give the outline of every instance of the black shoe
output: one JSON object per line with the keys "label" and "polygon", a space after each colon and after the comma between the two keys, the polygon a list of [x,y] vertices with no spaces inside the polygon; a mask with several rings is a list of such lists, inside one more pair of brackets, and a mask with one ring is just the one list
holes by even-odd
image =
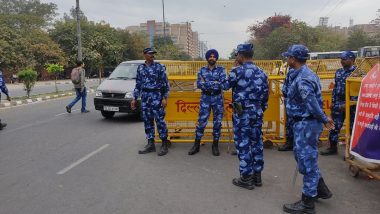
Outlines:
{"label": "black shoe", "polygon": [[303,214],[313,214],[315,213],[315,209],[314,202],[315,198],[313,197],[309,197],[303,194],[302,195],[302,199],[292,204],[287,204],[283,205],[283,211],[288,212],[286,213]]}
{"label": "black shoe", "polygon": [[143,150],[139,150],[138,153],[141,154],[146,154],[152,152],[156,152],[156,148],[154,142],[154,140],[148,140],[148,142],[146,146],[145,146]]}
{"label": "black shoe", "polygon": [[162,140],[162,144],[160,148],[160,153],[159,151],[158,156],[163,156],[167,154],[168,152],[168,141],[169,140],[166,139]]}
{"label": "black shoe", "polygon": [[242,176],[238,178],[234,178],[232,181],[233,184],[237,186],[251,190],[254,189],[253,179],[252,176]]}
{"label": "black shoe", "polygon": [[83,111],[80,112],[82,113],[89,113],[90,111],[86,109]]}
{"label": "black shoe", "polygon": [[331,191],[330,191],[325,183],[323,178],[321,177],[319,180],[318,184],[317,189],[318,194],[317,194],[316,198],[327,199],[331,198],[332,196],[332,195]]}
{"label": "black shoe", "polygon": [[253,181],[255,186],[260,186],[258,187],[262,186],[261,172],[255,172],[253,175]]}
{"label": "black shoe", "polygon": [[220,154],[219,150],[218,145],[219,142],[216,140],[215,139],[212,145],[212,154],[215,156],[219,156]]}
{"label": "black shoe", "polygon": [[8,125],[6,123],[0,123],[0,130],[2,130]]}
{"label": "black shoe", "polygon": [[66,108],[67,113],[71,113],[71,108],[68,106],[64,107]]}
{"label": "black shoe", "polygon": [[191,149],[189,150],[188,155],[193,155],[199,152],[200,150],[200,140],[198,139],[196,139]]}
{"label": "black shoe", "polygon": [[237,151],[238,150],[235,150],[231,152],[231,155],[236,156],[238,154]]}
{"label": "black shoe", "polygon": [[329,155],[336,155],[338,152],[338,150],[336,146],[331,146],[325,150],[320,152],[320,155],[328,156]]}
{"label": "black shoe", "polygon": [[293,143],[291,142],[286,142],[285,144],[279,147],[278,146],[278,151],[293,151]]}

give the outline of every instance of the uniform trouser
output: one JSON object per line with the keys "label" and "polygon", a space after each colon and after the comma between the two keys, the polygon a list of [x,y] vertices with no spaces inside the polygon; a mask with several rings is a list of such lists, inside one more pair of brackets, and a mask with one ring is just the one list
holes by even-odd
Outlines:
{"label": "uniform trouser", "polygon": [[196,134],[195,139],[199,140],[203,137],[205,127],[206,127],[211,110],[212,110],[213,114],[213,139],[218,141],[220,137],[221,133],[222,120],[223,118],[224,104],[223,96],[221,94],[219,95],[214,96],[206,95],[203,94],[201,97],[200,104],[200,108],[198,118],[198,123],[196,129]]}
{"label": "uniform trouser", "polygon": [[[345,111],[342,111],[338,109],[336,110],[334,109],[331,113],[332,120],[334,121],[335,129],[330,131],[329,134],[329,139],[330,145],[335,146],[336,146],[339,140],[339,134],[344,124],[345,116]],[[356,106],[351,106],[350,109],[350,133],[352,130],[353,124],[354,122]]]}
{"label": "uniform trouser", "polygon": [[234,136],[234,140],[236,149],[238,153],[239,162],[239,170],[241,176],[249,176],[256,172],[261,172],[264,166],[263,153],[262,128],[263,117],[263,113],[262,109],[251,108],[243,111],[243,113],[239,115],[236,113],[233,114]]}
{"label": "uniform trouser", "polygon": [[161,140],[167,139],[167,137],[168,133],[166,124],[164,120],[165,116],[165,110],[162,106],[161,104],[162,96],[160,92],[142,92],[141,100],[142,114],[144,122],[146,137],[149,140],[153,140],[155,136],[155,132],[154,121],[156,122],[158,131],[159,132],[159,136]]}
{"label": "uniform trouser", "polygon": [[286,125],[285,123],[286,129],[286,138],[287,142],[290,142],[293,146],[294,142],[293,144],[294,139],[293,130],[294,121],[293,120],[291,117],[287,117],[286,120]]}
{"label": "uniform trouser", "polygon": [[313,197],[317,195],[317,189],[319,178],[321,177],[320,172],[318,166],[318,140],[323,128],[322,123],[315,120],[305,120],[303,121],[295,122],[293,127],[294,133],[294,147],[293,149],[299,172],[304,175],[303,180],[303,189],[302,191],[306,196]]}

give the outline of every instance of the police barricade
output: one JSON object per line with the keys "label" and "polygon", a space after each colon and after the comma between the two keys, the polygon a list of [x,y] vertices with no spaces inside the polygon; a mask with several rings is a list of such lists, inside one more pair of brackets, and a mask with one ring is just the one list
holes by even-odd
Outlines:
{"label": "police barricade", "polygon": [[[196,76],[199,69],[208,63],[204,61],[196,61],[180,62],[176,61],[163,63],[166,67],[171,90],[169,94],[165,119],[167,123],[169,137],[172,142],[194,142],[195,134],[195,129],[197,124],[201,92],[195,89]],[[270,92],[269,96],[268,107],[264,115],[263,134],[264,139],[271,143],[285,143],[285,128],[284,120],[285,114],[282,102],[281,86],[285,77],[281,73],[283,68],[282,61],[278,60],[259,60],[254,62],[267,73],[269,77]],[[222,125],[222,129],[220,142],[229,142],[233,137],[232,114],[232,110],[229,106],[232,100],[231,90],[224,93],[225,110]],[[211,114],[201,142],[212,142],[212,114]],[[226,68],[227,74],[233,66],[233,61],[219,61],[218,64]],[[156,134],[157,142],[159,140]]]}
{"label": "police barricade", "polygon": [[[350,103],[346,107],[346,116],[345,121],[346,131],[346,135],[345,144],[346,142],[345,159],[349,165],[349,171],[351,176],[357,177],[361,171],[368,175],[370,177],[375,179],[380,180],[380,174],[375,172],[380,172],[380,164],[375,164],[362,161],[355,159],[350,153],[350,145],[351,141],[350,128],[350,116],[351,106],[357,105],[357,101],[354,101],[350,98],[359,96],[362,80],[365,75],[378,63],[380,63],[380,57],[375,57],[371,58],[362,58],[356,61],[357,67],[351,75],[346,81],[346,103]],[[370,149],[369,147],[366,149]]]}

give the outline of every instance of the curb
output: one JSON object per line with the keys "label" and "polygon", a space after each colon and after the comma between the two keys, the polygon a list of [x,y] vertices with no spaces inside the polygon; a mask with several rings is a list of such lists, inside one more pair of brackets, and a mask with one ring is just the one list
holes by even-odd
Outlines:
{"label": "curb", "polygon": [[[68,93],[63,93],[58,95],[48,96],[39,97],[31,99],[20,100],[14,101],[8,102],[10,101],[0,103],[0,108],[7,107],[24,105],[31,104],[38,102],[46,101],[49,100],[53,100],[62,97],[72,96],[75,94],[72,92],[66,92]],[[91,90],[87,90],[87,93],[93,93],[96,91],[93,89],[89,89]]]}

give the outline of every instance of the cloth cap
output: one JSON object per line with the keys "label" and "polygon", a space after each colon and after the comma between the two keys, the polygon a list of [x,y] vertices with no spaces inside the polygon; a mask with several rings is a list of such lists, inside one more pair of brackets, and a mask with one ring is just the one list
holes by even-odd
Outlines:
{"label": "cloth cap", "polygon": [[356,57],[356,55],[351,51],[343,51],[340,56],[339,58],[343,59],[344,60],[351,59],[355,59]]}
{"label": "cloth cap", "polygon": [[253,44],[239,44],[236,49],[236,54],[237,54],[241,52],[253,51],[254,49]]}
{"label": "cloth cap", "polygon": [[149,48],[145,48],[143,51],[144,54],[153,54],[157,53],[153,48],[147,47]]}
{"label": "cloth cap", "polygon": [[296,45],[292,45],[288,48],[287,52],[282,53],[283,58],[284,57],[288,57],[290,56],[300,60],[307,60],[309,57],[309,50],[306,46],[299,44],[294,44]]}

